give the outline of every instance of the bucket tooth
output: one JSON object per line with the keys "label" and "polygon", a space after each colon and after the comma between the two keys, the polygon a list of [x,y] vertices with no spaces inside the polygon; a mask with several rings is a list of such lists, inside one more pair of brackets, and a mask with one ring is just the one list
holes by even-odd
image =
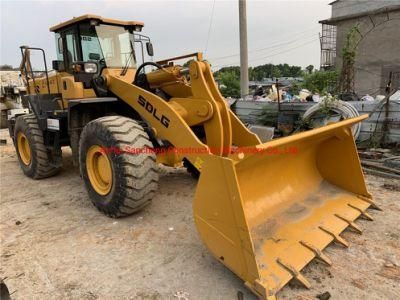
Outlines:
{"label": "bucket tooth", "polygon": [[265,286],[260,280],[261,279],[257,279],[254,281],[254,285],[250,284],[250,282],[245,282],[245,285],[258,296],[258,299],[273,300],[277,300],[276,295],[277,291],[271,288],[267,290]]}
{"label": "bucket tooth", "polygon": [[[349,243],[341,237],[341,232],[351,225],[355,230],[361,229],[354,225],[356,219],[361,216],[368,218],[367,209],[372,205],[356,196],[361,195],[371,199],[366,186],[353,137],[350,131],[351,125],[368,117],[364,116],[346,120],[309,131],[259,144],[241,136],[246,134],[243,129],[238,127],[236,118],[232,124],[237,127],[232,137],[232,143],[239,148],[246,149],[246,154],[240,159],[237,151],[226,156],[218,155],[205,155],[193,205],[194,220],[202,240],[213,255],[242,279],[257,296],[265,300],[278,294],[281,289],[292,280],[297,282],[309,289],[312,283],[302,269],[316,257],[328,265],[332,262],[322,253],[327,246],[334,242],[347,247]],[[274,149],[295,149],[297,155],[259,155]],[[349,128],[345,135],[341,133],[345,127]],[[211,140],[207,143],[213,146],[216,142]],[[349,223],[338,218],[343,216]],[[341,139],[334,138],[339,134]],[[271,181],[275,184],[264,184]]]}
{"label": "bucket tooth", "polygon": [[371,206],[371,208],[381,211],[383,210],[377,205],[376,204],[373,200],[369,198],[362,195],[361,195],[356,196],[363,201],[364,201],[370,204]]}
{"label": "bucket tooth", "polygon": [[348,206],[358,211],[359,213],[360,211],[361,217],[362,217],[367,220],[372,221],[373,221],[373,219],[368,213],[357,207],[349,203]]}
{"label": "bucket tooth", "polygon": [[348,242],[338,235],[322,226],[317,227],[331,236],[332,236],[335,242],[340,244],[347,248],[349,246]]}
{"label": "bucket tooth", "polygon": [[333,265],[332,264],[331,260],[319,249],[315,246],[305,241],[300,241],[299,243],[314,253],[315,256],[329,266]]}
{"label": "bucket tooth", "polygon": [[334,214],[336,217],[342,220],[348,224],[348,226],[356,232],[360,234],[362,234],[362,229],[356,224],[352,221],[338,214]]}
{"label": "bucket tooth", "polygon": [[287,271],[306,288],[309,289],[311,288],[311,285],[307,279],[298,271],[294,267],[287,263],[282,261],[283,260],[279,258],[276,260],[278,264],[279,264]]}

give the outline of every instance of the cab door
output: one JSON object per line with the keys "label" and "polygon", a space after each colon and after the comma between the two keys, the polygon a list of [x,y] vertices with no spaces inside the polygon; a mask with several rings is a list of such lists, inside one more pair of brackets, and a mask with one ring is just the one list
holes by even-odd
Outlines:
{"label": "cab door", "polygon": [[64,54],[65,66],[68,73],[72,73],[72,65],[73,63],[81,60],[80,58],[81,56],[79,44],[79,39],[77,29],[77,27],[75,26],[69,29],[68,29],[62,33],[64,44],[67,47],[64,47]]}

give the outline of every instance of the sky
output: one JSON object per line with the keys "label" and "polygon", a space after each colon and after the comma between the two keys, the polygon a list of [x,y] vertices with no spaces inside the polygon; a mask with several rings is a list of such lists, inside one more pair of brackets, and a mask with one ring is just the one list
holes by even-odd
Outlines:
{"label": "sky", "polygon": [[[114,0],[102,1],[93,0],[89,1],[34,1],[0,0],[0,24],[1,28],[0,63],[18,66],[21,60],[19,46],[26,45],[45,48],[49,64],[56,57],[54,35],[49,31],[49,27],[72,18],[88,13],[116,19],[141,21],[145,23],[142,33],[151,37],[156,60],[200,51],[215,69],[225,66],[239,65],[239,33],[238,0],[212,0],[196,1],[192,0],[172,1],[157,1],[153,0],[141,1],[118,1]],[[271,0],[257,1],[247,0],[247,23],[248,31],[249,67],[269,63],[285,63],[305,67],[311,64],[319,69],[320,57],[320,46],[318,36],[322,26],[317,21],[329,18],[331,13],[330,0]]]}

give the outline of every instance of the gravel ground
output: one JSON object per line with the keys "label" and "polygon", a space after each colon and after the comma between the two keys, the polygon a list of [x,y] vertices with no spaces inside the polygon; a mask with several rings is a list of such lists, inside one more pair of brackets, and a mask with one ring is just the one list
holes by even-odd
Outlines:
{"label": "gravel ground", "polygon": [[[91,205],[77,170],[71,167],[71,152],[64,148],[64,166],[62,172],[55,177],[35,182],[22,174],[11,141],[0,147],[0,191],[1,195],[0,224],[1,247],[0,256],[0,276],[5,279],[14,299],[237,299],[240,290],[244,299],[256,299],[237,277],[213,258],[199,239],[193,223],[191,205],[196,183],[183,169],[160,168],[160,189],[152,204],[141,212],[123,219],[110,219],[102,215]],[[385,211],[370,210],[375,222],[360,220],[356,223],[366,230],[360,235],[347,231],[341,235],[352,244],[348,249],[332,244],[324,252],[332,259],[333,267],[327,267],[315,260],[302,271],[313,285],[309,291],[292,282],[279,293],[279,299],[313,299],[325,292],[329,292],[332,299],[400,299],[400,194],[398,190],[399,182],[367,175],[368,186],[376,201]],[[2,129],[0,135],[3,140],[7,133]]]}

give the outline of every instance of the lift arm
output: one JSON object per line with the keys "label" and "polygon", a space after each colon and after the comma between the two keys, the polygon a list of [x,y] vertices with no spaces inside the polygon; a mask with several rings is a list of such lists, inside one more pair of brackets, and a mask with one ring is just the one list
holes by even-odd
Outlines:
{"label": "lift arm", "polygon": [[[233,115],[219,91],[213,78],[210,66],[207,62],[199,61],[191,61],[189,68],[190,85],[180,85],[186,89],[190,88],[190,92],[176,91],[176,95],[188,94],[188,97],[172,97],[168,102],[160,97],[125,80],[122,76],[107,74],[106,79],[108,89],[128,104],[136,111],[151,125],[154,134],[157,138],[169,141],[173,146],[191,150],[184,154],[199,170],[207,154],[214,154],[220,156],[227,156],[231,153],[232,141],[234,141],[236,146],[253,146],[260,143],[258,137],[252,133]],[[160,87],[160,77],[156,73],[162,74],[166,72],[164,85],[173,84],[181,79],[179,72],[175,74],[163,69],[152,72],[148,79],[157,78],[157,83]],[[194,125],[203,125],[205,133],[205,140],[200,140],[190,128]],[[181,88],[177,85],[176,90]]]}

